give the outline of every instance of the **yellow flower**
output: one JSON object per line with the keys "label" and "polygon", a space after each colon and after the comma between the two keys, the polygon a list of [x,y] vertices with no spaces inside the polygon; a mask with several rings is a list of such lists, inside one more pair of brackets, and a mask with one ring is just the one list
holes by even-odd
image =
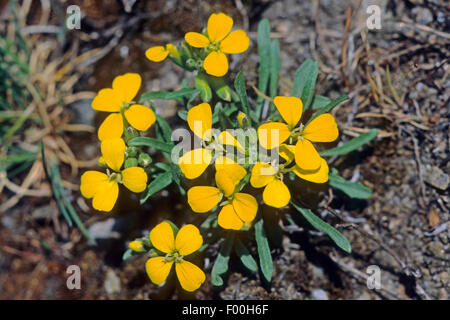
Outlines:
{"label": "yellow flower", "polygon": [[107,174],[96,171],[87,171],[81,177],[81,182],[80,189],[83,196],[88,199],[93,198],[92,202],[94,209],[101,211],[111,211],[116,203],[118,197],[119,183],[123,184],[131,191],[137,193],[144,191],[147,185],[147,175],[143,169],[139,167],[131,167],[121,170],[122,165],[124,161],[125,145],[124,141],[119,138],[114,139],[108,139],[101,142],[101,149],[104,161],[114,172],[107,170]]}
{"label": "yellow flower", "polygon": [[328,181],[329,168],[325,160],[321,157],[321,165],[316,171],[307,171],[302,169],[296,164],[289,168],[287,168],[295,158],[295,146],[291,146],[283,144],[279,148],[280,156],[286,160],[286,162],[279,165],[278,170],[269,163],[258,162],[253,166],[250,181],[251,185],[255,188],[260,188],[264,187],[263,196],[263,201],[268,205],[277,208],[285,207],[289,202],[291,198],[290,191],[283,181],[283,176],[292,170],[299,178],[316,183],[323,183]]}
{"label": "yellow flower", "polygon": [[102,141],[106,139],[121,138],[124,129],[123,116],[132,127],[140,131],[145,131],[155,122],[156,118],[154,113],[151,109],[139,104],[135,104],[133,100],[136,96],[140,88],[142,79],[139,74],[132,73],[128,73],[117,77],[113,80],[112,88],[107,88],[100,90],[92,102],[92,108],[98,111],[113,112],[104,121],[101,125],[98,131],[98,138]]}
{"label": "yellow flower", "polygon": [[169,54],[175,58],[179,58],[180,56],[179,52],[173,44],[170,43],[165,46],[155,46],[148,49],[145,53],[146,57],[150,60],[154,62],[159,62],[164,60]]}
{"label": "yellow flower", "polygon": [[212,134],[212,111],[210,105],[207,103],[203,103],[191,108],[188,112],[187,121],[190,128],[198,138],[202,139],[203,147],[194,149],[187,152],[181,157],[179,159],[178,163],[183,174],[189,179],[194,179],[200,176],[206,169],[209,165],[214,155],[214,150],[219,151],[223,151],[223,145],[231,145],[237,147],[240,152],[245,153],[245,151],[241,144],[228,132],[226,131],[221,132],[215,140]]}
{"label": "yellow flower", "polygon": [[225,53],[232,54],[242,53],[248,49],[250,41],[245,31],[241,30],[237,30],[230,32],[232,28],[233,24],[232,18],[222,13],[212,14],[209,18],[207,26],[207,36],[196,32],[188,32],[185,36],[185,40],[190,46],[198,48],[207,48],[208,55],[206,57],[203,64],[204,69],[209,74],[218,77],[224,76],[228,70],[228,61]]}
{"label": "yellow flower", "polygon": [[152,257],[146,261],[146,271],[151,281],[158,285],[164,284],[170,272],[172,266],[175,262],[175,270],[180,283],[183,289],[191,292],[197,290],[205,280],[205,275],[203,271],[195,265],[188,261],[184,260],[184,256],[188,255],[198,250],[203,243],[203,239],[197,227],[191,224],[183,226],[177,233],[175,238],[173,230],[168,222],[162,222],[150,231],[150,240],[153,246],[158,250],[166,254],[165,256]]}
{"label": "yellow flower", "polygon": [[246,170],[237,163],[228,164],[224,163],[216,165],[216,172],[215,179],[217,187],[207,186],[196,186],[189,189],[187,194],[188,198],[188,202],[194,212],[201,213],[207,212],[211,210],[220,203],[223,197],[227,198],[223,205],[218,217],[218,224],[225,229],[229,229],[240,230],[245,224],[253,221],[256,215],[258,207],[256,199],[249,194],[237,192],[236,187],[246,174]]}
{"label": "yellow flower", "polygon": [[302,170],[311,171],[317,171],[323,162],[319,154],[311,142],[330,142],[336,140],[339,134],[336,123],[333,116],[328,113],[323,114],[314,119],[304,128],[302,124],[296,128],[301,119],[303,105],[301,99],[294,97],[284,97],[278,96],[274,98],[274,103],[286,123],[276,122],[265,123],[258,128],[258,135],[260,143],[264,148],[269,149],[277,147],[289,138],[293,140],[297,139],[295,150],[295,160],[297,164]]}

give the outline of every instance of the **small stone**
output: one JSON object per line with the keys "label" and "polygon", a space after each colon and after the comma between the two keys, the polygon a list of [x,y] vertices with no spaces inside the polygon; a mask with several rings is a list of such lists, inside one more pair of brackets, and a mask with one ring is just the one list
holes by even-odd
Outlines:
{"label": "small stone", "polygon": [[432,186],[443,191],[447,189],[450,183],[450,177],[439,168],[435,166],[427,167],[424,177],[425,182],[429,183]]}
{"label": "small stone", "polygon": [[324,290],[320,289],[314,289],[311,291],[311,295],[312,299],[317,300],[329,300],[327,293]]}
{"label": "small stone", "polygon": [[111,294],[118,293],[121,291],[121,283],[120,279],[112,269],[108,269],[106,273],[104,285],[105,290],[107,294]]}
{"label": "small stone", "polygon": [[445,254],[444,250],[443,245],[441,242],[435,241],[430,243],[429,242],[428,248],[431,253],[436,257],[441,258],[445,258]]}
{"label": "small stone", "polygon": [[119,233],[112,228],[114,228],[115,220],[114,218],[110,218],[108,219],[103,221],[99,221],[92,224],[88,229],[89,232],[94,239],[116,239],[120,238],[120,233]]}

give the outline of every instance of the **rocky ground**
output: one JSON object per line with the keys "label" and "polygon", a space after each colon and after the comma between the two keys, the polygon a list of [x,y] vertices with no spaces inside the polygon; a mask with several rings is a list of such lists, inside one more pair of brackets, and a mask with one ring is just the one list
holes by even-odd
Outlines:
{"label": "rocky ground", "polygon": [[[449,63],[450,31],[448,27],[449,7],[445,1],[373,1],[381,7],[381,30],[367,30],[366,1],[191,1],[144,1],[132,7],[134,15],[149,14],[137,22],[127,25],[123,6],[116,0],[103,1],[103,7],[92,1],[78,0],[87,22],[86,34],[97,31],[101,36],[96,40],[87,41],[88,45],[107,45],[111,38],[100,32],[120,25],[125,33],[105,57],[93,64],[85,78],[77,84],[78,89],[95,91],[109,85],[114,75],[127,71],[140,73],[147,82],[144,91],[179,89],[182,71],[169,63],[151,63],[143,58],[145,50],[152,45],[181,40],[185,32],[199,29],[212,11],[223,11],[234,17],[237,24],[249,30],[252,42],[250,51],[233,60],[231,66],[242,65],[250,84],[255,83],[257,66],[256,27],[261,18],[269,18],[273,36],[280,41],[283,81],[282,94],[287,94],[296,68],[308,57],[321,61],[316,93],[333,98],[344,92],[351,99],[334,110],[344,141],[370,128],[379,128],[379,137],[361,150],[330,161],[345,178],[363,182],[375,192],[369,201],[353,201],[341,194],[323,194],[322,203],[327,203],[346,219],[346,224],[324,209],[322,217],[339,228],[350,240],[354,252],[349,255],[337,250],[325,236],[301,228],[288,230],[273,246],[275,269],[272,285],[263,284],[258,275],[249,274],[232,259],[232,270],[223,289],[213,289],[209,280],[196,294],[187,294],[177,290],[173,282],[159,289],[148,281],[144,268],[144,257],[121,262],[126,241],[140,235],[162,218],[170,218],[176,223],[189,216],[182,197],[164,191],[150,204],[140,209],[134,199],[121,194],[120,208],[111,215],[98,215],[87,208],[77,190],[71,196],[88,228],[98,241],[98,247],[89,246],[77,230],[68,229],[58,215],[57,205],[47,199],[28,197],[0,215],[0,298],[7,299],[131,299],[154,298],[243,299],[449,299],[450,177]],[[69,139],[78,156],[89,160],[100,151],[93,135],[73,134]],[[89,100],[69,106],[75,123],[98,124],[101,118],[90,111]],[[82,290],[67,291],[65,270],[70,263],[80,265],[82,272]],[[179,104],[161,101],[156,103],[159,112],[174,126],[181,124],[176,115]],[[377,265],[381,271],[381,289],[371,291],[367,286],[367,266]],[[210,272],[212,263],[207,253],[195,258]],[[77,184],[80,177],[71,177],[68,169],[62,174]],[[1,203],[12,195],[4,192],[0,196]]]}

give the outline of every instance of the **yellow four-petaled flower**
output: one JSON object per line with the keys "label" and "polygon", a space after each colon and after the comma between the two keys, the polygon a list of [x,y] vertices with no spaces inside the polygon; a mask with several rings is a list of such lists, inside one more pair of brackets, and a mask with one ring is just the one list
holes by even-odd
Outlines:
{"label": "yellow four-petaled flower", "polygon": [[183,289],[187,291],[194,291],[198,289],[205,280],[205,275],[203,271],[195,265],[185,260],[184,257],[198,250],[203,245],[203,239],[197,227],[191,224],[183,226],[178,232],[175,237],[171,225],[167,222],[162,222],[150,231],[150,240],[153,246],[158,250],[167,255],[163,256],[153,257],[147,260],[146,265],[146,271],[151,281],[158,285],[164,284],[170,272],[172,266],[175,262],[175,270],[180,283]]}
{"label": "yellow four-petaled flower", "polygon": [[101,149],[103,158],[108,167],[114,171],[112,172],[107,171],[108,174],[96,171],[87,171],[81,177],[81,184],[80,189],[83,196],[88,199],[93,198],[92,204],[95,209],[101,211],[111,211],[117,201],[119,188],[118,186],[120,182],[131,191],[138,193],[144,191],[147,185],[147,175],[142,167],[131,167],[121,170],[122,165],[124,161],[124,156],[126,148],[124,141],[119,138],[115,139],[107,139],[101,142]]}
{"label": "yellow four-petaled flower", "polygon": [[106,88],[99,91],[92,103],[92,108],[98,111],[113,112],[104,121],[100,126],[98,132],[98,138],[102,141],[106,139],[119,138],[123,135],[124,127],[124,123],[123,116],[132,127],[140,131],[145,131],[155,122],[156,118],[153,110],[142,105],[134,103],[133,100],[136,96],[140,88],[142,80],[139,74],[133,73],[129,73],[116,77],[113,81],[112,88]]}
{"label": "yellow four-petaled flower", "polygon": [[244,52],[248,49],[250,41],[245,31],[241,30],[237,30],[230,32],[233,26],[233,19],[227,15],[222,13],[213,14],[209,17],[207,27],[207,35],[195,32],[188,32],[185,36],[185,40],[190,46],[198,48],[206,48],[208,54],[207,55],[203,63],[203,67],[208,74],[218,77],[224,76],[228,70],[228,60],[225,54],[235,54]]}
{"label": "yellow four-petaled flower", "polygon": [[323,163],[322,159],[317,151],[311,142],[331,142],[337,139],[339,133],[334,118],[331,114],[327,113],[318,116],[303,128],[302,123],[298,128],[297,126],[302,116],[303,106],[301,99],[294,97],[284,97],[278,96],[274,98],[274,103],[279,112],[286,123],[277,122],[273,122],[262,124],[258,129],[258,136],[260,144],[267,149],[273,149],[289,139],[296,141],[295,150],[295,161],[299,168],[305,171],[317,172]]}
{"label": "yellow four-petaled flower", "polygon": [[225,161],[221,164],[216,163],[216,170],[215,179],[217,187],[207,186],[195,186],[189,189],[187,195],[189,204],[194,212],[201,213],[207,212],[211,210],[220,203],[223,197],[228,199],[222,204],[223,206],[218,215],[218,224],[225,229],[230,229],[239,230],[247,223],[251,223],[254,219],[256,215],[258,207],[256,199],[251,195],[239,192],[237,186],[245,176],[247,172],[243,167],[236,163],[229,163]]}

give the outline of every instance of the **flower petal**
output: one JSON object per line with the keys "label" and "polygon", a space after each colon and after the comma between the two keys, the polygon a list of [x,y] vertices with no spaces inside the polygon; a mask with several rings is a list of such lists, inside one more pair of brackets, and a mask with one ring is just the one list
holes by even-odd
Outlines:
{"label": "flower petal", "polygon": [[204,272],[200,268],[188,261],[183,260],[178,263],[176,263],[175,267],[176,273],[180,283],[181,287],[185,290],[191,292],[196,290],[202,285],[206,278]]}
{"label": "flower petal", "polygon": [[96,171],[86,171],[81,177],[80,191],[85,198],[93,198],[97,191],[99,186],[104,182],[108,182],[108,176],[104,173]]}
{"label": "flower petal", "polygon": [[244,193],[236,193],[232,201],[232,205],[239,218],[245,222],[249,222],[253,221],[255,217],[257,212],[258,206],[256,199],[251,195]]}
{"label": "flower petal", "polygon": [[304,129],[301,135],[306,139],[316,142],[331,142],[337,139],[339,135],[339,132],[334,118],[330,113],[326,113],[319,116],[310,122]]}
{"label": "flower petal", "polygon": [[295,159],[296,163],[301,169],[306,170],[316,170],[320,167],[321,161],[320,162],[321,157],[315,148],[309,140],[303,139],[299,139],[295,147]]}
{"label": "flower petal", "polygon": [[152,282],[157,285],[163,284],[166,280],[170,272],[173,262],[174,261],[166,262],[164,257],[154,257],[149,259],[148,259],[145,265],[147,274]]}
{"label": "flower petal", "polygon": [[225,38],[225,39],[221,41],[220,47],[223,52],[225,53],[232,54],[236,54],[241,53],[247,50],[251,41],[244,30],[236,30],[232,32]]}
{"label": "flower petal", "polygon": [[164,221],[159,224],[152,229],[150,233],[150,241],[154,247],[162,252],[167,253],[172,253],[175,249],[175,241],[173,232],[172,228],[169,223]]}
{"label": "flower petal", "polygon": [[329,168],[325,159],[321,158],[321,164],[319,169],[315,171],[310,171],[302,170],[300,167],[296,166],[294,167],[293,171],[296,175],[302,179],[315,183],[324,183],[328,181],[329,172]]}
{"label": "flower petal", "polygon": [[117,94],[114,90],[110,88],[101,89],[98,93],[94,98],[92,102],[92,108],[97,111],[114,112],[119,112],[121,107],[122,107],[123,103],[121,96]]}
{"label": "flower petal", "polygon": [[243,147],[232,134],[227,131],[223,131],[219,134],[218,138],[218,142],[221,144],[226,145],[231,145],[237,148],[240,152],[245,154],[245,150]]}
{"label": "flower petal", "polygon": [[216,172],[215,177],[216,185],[225,196],[228,197],[233,194],[238,182],[234,177],[229,174],[226,169],[223,169]]}
{"label": "flower petal", "polygon": [[227,229],[239,230],[243,227],[244,223],[243,222],[236,213],[232,205],[228,204],[223,207],[218,216],[218,223],[222,228]]}
{"label": "flower petal", "polygon": [[117,200],[119,188],[118,187],[118,183],[114,181],[107,181],[100,183],[93,198],[92,204],[94,208],[99,211],[104,211],[108,212],[112,210]]}
{"label": "flower petal", "polygon": [[274,103],[281,115],[284,120],[290,128],[294,128],[299,122],[302,115],[303,107],[302,100],[296,97],[275,96]]}
{"label": "flower petal", "polygon": [[228,69],[228,62],[227,58],[224,53],[221,53],[213,51],[204,59],[203,66],[206,72],[211,75],[218,77],[222,77],[223,76],[227,73]]}
{"label": "flower petal", "polygon": [[271,166],[269,163],[256,162],[252,169],[250,181],[251,185],[255,188],[260,188],[265,186],[276,178],[274,176],[276,173],[276,169]]}
{"label": "flower petal", "polygon": [[233,25],[233,19],[227,15],[223,13],[213,14],[212,13],[208,20],[207,29],[208,37],[211,42],[215,42],[224,39],[226,35],[230,32]]}
{"label": "flower petal", "polygon": [[124,161],[125,151],[126,147],[124,142],[120,137],[115,139],[109,139],[101,141],[101,149],[102,155],[107,165],[113,170],[119,172],[122,165]]}
{"label": "flower petal", "polygon": [[198,213],[202,213],[210,211],[221,201],[222,195],[219,189],[215,187],[207,186],[194,186],[188,190],[187,194],[188,202],[193,211]]}
{"label": "flower petal", "polygon": [[122,183],[131,191],[137,193],[143,192],[146,188],[147,186],[147,182],[148,178],[146,173],[143,168],[139,167],[131,167],[124,169],[122,172]]}
{"label": "flower petal", "polygon": [[244,178],[247,173],[246,169],[239,164],[234,162],[233,163],[227,162],[227,160],[221,164],[218,164],[217,161],[215,165],[216,171],[217,172],[223,170],[227,173],[227,174],[236,184],[238,183]]}
{"label": "flower petal", "polygon": [[118,93],[124,102],[127,103],[131,102],[136,96],[139,90],[141,85],[142,79],[140,75],[135,73],[127,73],[116,77],[113,81],[112,87],[114,91]]}
{"label": "flower petal", "polygon": [[122,115],[119,113],[112,113],[106,118],[100,126],[98,132],[98,137],[100,141],[102,141],[108,139],[121,138],[123,133],[123,122]]}
{"label": "flower petal", "polygon": [[232,159],[226,156],[220,156],[216,158],[215,163],[215,167],[216,171],[223,169],[227,166],[225,165],[235,164],[236,162]]}
{"label": "flower petal", "polygon": [[140,131],[145,131],[153,125],[156,120],[155,114],[154,114],[153,110],[142,105],[134,104],[129,107],[124,113],[127,120],[132,127]]}
{"label": "flower petal", "polygon": [[194,179],[200,176],[206,169],[209,165],[211,161],[212,157],[211,151],[207,149],[201,148],[197,148],[189,151],[179,158],[178,164],[182,172],[186,177],[188,179]]}
{"label": "flower petal", "polygon": [[173,44],[169,43],[167,44],[166,45],[166,49],[172,57],[179,58],[180,56],[180,54],[178,50]]}
{"label": "flower petal", "polygon": [[178,232],[175,241],[175,247],[178,252],[183,256],[188,255],[196,251],[201,247],[203,243],[203,239],[198,228],[191,224],[189,224],[182,227]]}
{"label": "flower petal", "polygon": [[198,48],[202,48],[207,47],[210,43],[209,39],[205,36],[202,34],[195,32],[189,32],[185,34],[185,40],[190,46]]}
{"label": "flower petal", "polygon": [[162,46],[155,46],[146,50],[145,54],[148,59],[154,62],[158,62],[162,61],[168,56],[169,52],[167,49]]}
{"label": "flower petal", "polygon": [[212,118],[212,113],[211,106],[207,103],[202,103],[193,107],[188,111],[187,120],[189,127],[194,133],[195,135],[204,140],[208,140],[211,138]]}
{"label": "flower petal", "polygon": [[261,125],[258,129],[258,133],[259,143],[266,149],[271,149],[277,147],[282,143],[288,139],[291,133],[287,125],[283,123],[277,122],[266,123]]}
{"label": "flower petal", "polygon": [[291,145],[283,144],[279,146],[279,155],[283,158],[288,162],[291,162],[295,157],[295,146]]}
{"label": "flower petal", "polygon": [[289,203],[291,196],[290,192],[287,186],[283,182],[278,179],[275,179],[266,186],[263,193],[263,199],[266,204],[273,207],[277,208],[281,208],[285,206]]}

